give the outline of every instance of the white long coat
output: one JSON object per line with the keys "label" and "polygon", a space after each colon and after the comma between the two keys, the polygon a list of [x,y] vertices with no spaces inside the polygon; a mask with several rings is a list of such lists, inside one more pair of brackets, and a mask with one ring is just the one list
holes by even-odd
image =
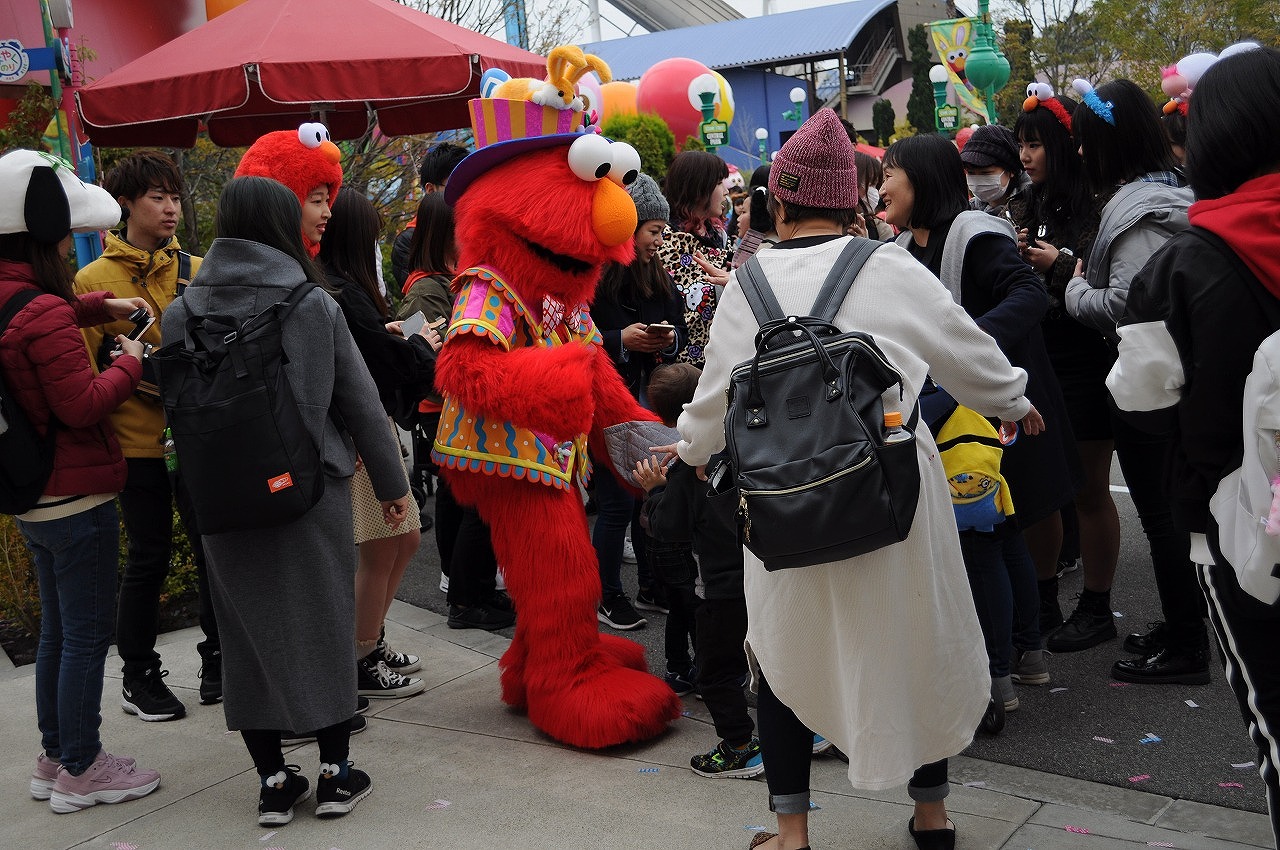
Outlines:
{"label": "white long coat", "polygon": [[[749,551],[744,553],[749,648],[773,691],[808,727],[832,741],[850,756],[848,775],[853,786],[874,791],[905,784],[917,767],[957,754],[969,744],[990,697],[990,681],[986,651],[967,580],[945,476],[928,428],[922,422],[916,430],[922,486],[919,505],[908,540],[850,560],[769,573]],[[992,338],[979,329],[937,280],[902,248],[886,244],[866,263],[835,319],[840,329],[868,331],[906,378],[906,403],[899,403],[896,388],[885,396],[886,408],[909,411],[928,373],[960,402],[988,416],[1016,421],[1028,413],[1023,370],[1010,366]],[[681,459],[701,466],[726,444],[723,423],[730,369],[752,356],[756,322],[735,277],[726,288],[712,325],[704,372],[695,397],[679,419]],[[806,315],[829,268],[849,239],[843,238],[815,246],[762,251],[758,257],[783,310]]]}

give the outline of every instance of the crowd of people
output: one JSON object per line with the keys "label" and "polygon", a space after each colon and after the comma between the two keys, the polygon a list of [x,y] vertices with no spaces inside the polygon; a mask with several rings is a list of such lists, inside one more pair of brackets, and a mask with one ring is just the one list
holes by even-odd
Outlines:
{"label": "crowd of people", "polygon": [[[675,694],[704,698],[720,741],[689,761],[700,777],[766,777],[779,831],[757,834],[750,846],[776,850],[808,848],[809,758],[834,745],[848,758],[850,783],[865,790],[906,786],[915,806],[907,830],[921,850],[956,846],[946,808],[947,760],[1019,708],[1018,688],[1051,683],[1051,654],[1082,651],[1118,638],[1110,603],[1122,533],[1109,485],[1114,453],[1142,523],[1164,620],[1125,638],[1111,677],[1136,684],[1208,683],[1213,632],[1258,751],[1275,830],[1280,835],[1280,768],[1272,761],[1280,677],[1271,653],[1275,599],[1256,599],[1220,545],[1209,501],[1229,472],[1260,461],[1241,404],[1256,349],[1279,325],[1280,51],[1254,45],[1223,53],[1171,121],[1139,86],[1124,78],[1060,94],[1034,83],[1015,125],[979,127],[961,148],[940,134],[902,138],[878,160],[855,150],[853,129],[829,110],[817,111],[745,185],[714,152],[677,153],[661,184],[642,173],[628,187],[637,212],[633,261],[605,266],[591,308],[601,347],[634,398],[681,439],[628,471],[597,461],[593,487],[600,626],[624,632],[646,626],[644,612],[664,614],[665,681]],[[415,510],[409,479],[431,474],[430,443],[443,411],[434,368],[451,320],[459,251],[444,188],[466,150],[439,144],[422,163],[422,202],[392,250],[393,291],[382,285],[376,245],[384,224],[369,199],[347,188],[332,143],[293,150],[294,133],[271,133],[251,146],[218,202],[217,237],[202,261],[176,242],[183,178],[168,156],[146,150],[121,159],[95,188],[27,150],[0,156],[0,184],[27,195],[26,213],[0,227],[0,305],[31,291],[0,339],[0,367],[25,412],[56,444],[54,471],[37,506],[17,518],[39,576],[43,618],[37,662],[37,718],[42,740],[30,792],[59,812],[139,798],[159,786],[159,773],[106,751],[98,736],[105,655],[114,634],[123,667],[121,708],[145,721],[178,720],[187,710],[168,687],[156,640],[159,593],[171,561],[173,508],[185,526],[200,580],[200,702],[222,704],[260,776],[258,823],[282,826],[314,791],[319,815],[346,815],[373,787],[348,756],[369,700],[421,693],[420,659],[388,646],[382,622],[425,529],[434,529],[453,628],[503,629],[517,620],[484,518],[439,481],[431,517]],[[754,354],[758,324],[738,279],[745,262],[762,271],[783,310],[802,316],[845,247],[857,238],[884,242],[858,274],[833,323],[873,335],[902,376],[905,409],[946,397],[999,427],[1001,509],[978,518],[956,506],[928,423],[915,426],[921,496],[907,539],[850,559],[772,572],[742,544],[723,428],[731,369]],[[283,342],[308,349],[286,367],[325,464],[325,495],[303,519],[282,528],[201,535],[181,469],[167,469],[149,348],[181,337],[191,315],[254,315],[311,280]],[[116,227],[102,256],[71,275],[69,233]],[[315,739],[322,761],[315,787],[283,758],[282,744]],[[1057,579],[1079,567],[1084,590],[1064,617]],[[117,599],[118,508],[129,542]],[[139,310],[158,321],[136,340],[126,335]],[[639,591],[633,601],[622,589],[625,564],[635,562]],[[758,695],[758,729],[748,710],[747,688]],[[396,425],[420,437],[404,452]]]}

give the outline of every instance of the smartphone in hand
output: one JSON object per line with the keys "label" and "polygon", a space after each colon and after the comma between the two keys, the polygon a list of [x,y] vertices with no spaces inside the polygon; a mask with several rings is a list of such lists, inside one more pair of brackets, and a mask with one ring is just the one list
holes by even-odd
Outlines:
{"label": "smartphone in hand", "polygon": [[415,334],[419,334],[426,325],[426,319],[424,314],[420,310],[403,321],[401,328],[402,334],[406,340]]}
{"label": "smartphone in hand", "polygon": [[647,325],[645,331],[648,334],[658,336],[665,336],[669,332],[674,331],[674,326],[669,323],[662,322]]}

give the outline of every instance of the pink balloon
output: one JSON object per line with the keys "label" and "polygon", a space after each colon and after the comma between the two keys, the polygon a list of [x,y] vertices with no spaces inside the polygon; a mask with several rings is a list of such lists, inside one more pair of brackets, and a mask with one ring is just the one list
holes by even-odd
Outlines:
{"label": "pink balloon", "polygon": [[677,148],[682,148],[686,138],[690,136],[698,137],[702,117],[701,112],[693,107],[689,99],[688,87],[695,77],[712,73],[705,65],[692,59],[684,58],[671,58],[656,63],[642,75],[637,88],[637,111],[656,114],[665,121],[674,134]]}

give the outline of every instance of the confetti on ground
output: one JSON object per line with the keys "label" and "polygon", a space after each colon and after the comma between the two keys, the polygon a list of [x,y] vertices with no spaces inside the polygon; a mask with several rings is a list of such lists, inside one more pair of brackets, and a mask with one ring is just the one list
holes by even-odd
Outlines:
{"label": "confetti on ground", "polygon": [[638,771],[640,773],[651,773],[655,774],[660,772],[660,768],[654,767],[649,767],[647,768],[639,768]]}
{"label": "confetti on ground", "polygon": [[753,832],[762,832],[766,831],[766,827],[763,826],[747,825],[743,827],[746,831]]}
{"label": "confetti on ground", "polygon": [[1193,708],[1198,708],[1200,707],[1195,701],[1187,699],[1185,702],[1188,707]]}
{"label": "confetti on ground", "polygon": [[1151,778],[1149,774],[1138,775],[1129,777],[1128,781],[1132,783],[1142,782]]}
{"label": "confetti on ground", "polygon": [[1067,688],[1063,687],[1058,687],[1050,689],[1049,693],[1055,693],[1062,692],[1068,690]]}
{"label": "confetti on ground", "polygon": [[810,811],[820,810],[822,807],[811,800],[809,806]]}
{"label": "confetti on ground", "polygon": [[1171,842],[1165,842],[1154,841],[1146,843],[1149,846],[1155,847],[1170,848],[1175,848],[1175,845]]}
{"label": "confetti on ground", "polygon": [[115,850],[139,850],[139,845],[127,842],[113,842],[111,846]]}
{"label": "confetti on ground", "polygon": [[1114,744],[1114,740],[1109,738],[1098,736],[1094,736],[1091,740],[1095,741],[1108,744]]}
{"label": "confetti on ground", "polygon": [[1123,688],[1128,686],[1128,683],[1122,682],[1111,682],[1109,687],[1116,688]]}
{"label": "confetti on ground", "polygon": [[687,710],[681,712],[681,716],[686,717],[691,717],[691,712]]}
{"label": "confetti on ground", "polygon": [[276,830],[266,834],[259,839],[259,841],[264,842],[269,840],[277,834]]}
{"label": "confetti on ground", "polygon": [[1082,827],[1072,826],[1064,826],[1064,830],[1072,833],[1081,834],[1090,834],[1089,830]]}
{"label": "confetti on ground", "polygon": [[1245,787],[1242,784],[1233,782],[1221,782],[1217,785],[1222,788],[1241,788]]}
{"label": "confetti on ground", "polygon": [[1240,763],[1236,764],[1236,763],[1231,764],[1232,767],[1238,769],[1248,769],[1253,768],[1257,765],[1252,761],[1248,761],[1250,762]]}
{"label": "confetti on ground", "polygon": [[1123,618],[1124,614],[1118,611],[1113,611],[1113,616],[1116,618]]}
{"label": "confetti on ground", "polygon": [[1154,734],[1155,733],[1148,732],[1145,737],[1139,740],[1139,744],[1148,744],[1161,742],[1163,740]]}
{"label": "confetti on ground", "polygon": [[450,801],[444,800],[436,800],[426,806],[426,810],[436,810],[446,808],[451,804]]}

